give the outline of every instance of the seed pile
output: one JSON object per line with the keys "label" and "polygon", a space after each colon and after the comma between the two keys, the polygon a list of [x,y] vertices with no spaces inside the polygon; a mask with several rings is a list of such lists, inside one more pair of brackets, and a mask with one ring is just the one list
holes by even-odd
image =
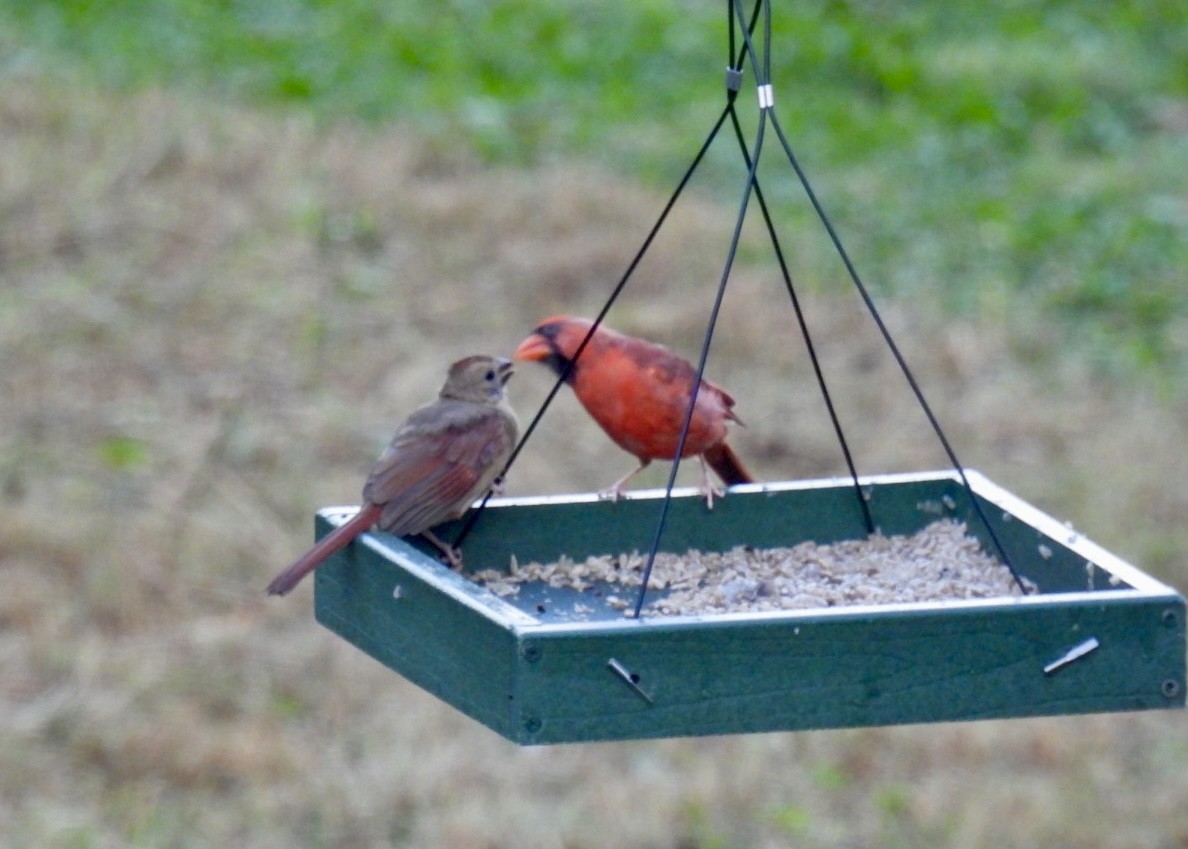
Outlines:
{"label": "seed pile", "polygon": [[[968,535],[964,523],[942,519],[911,535],[893,536],[874,535],[865,539],[827,544],[805,542],[790,548],[754,549],[743,545],[722,553],[691,550],[682,555],[658,552],[648,584],[652,601],[643,608],[644,616],[702,615],[727,612],[764,611],[1015,596],[1020,594],[1006,566],[983,551],[978,540]],[[592,556],[579,562],[565,557],[554,563],[510,563],[510,571],[486,570],[474,574],[474,579],[502,597],[517,594],[524,583],[537,582],[590,594],[591,600],[627,611],[634,606],[635,591],[641,583],[647,555],[634,552],[627,554]]]}

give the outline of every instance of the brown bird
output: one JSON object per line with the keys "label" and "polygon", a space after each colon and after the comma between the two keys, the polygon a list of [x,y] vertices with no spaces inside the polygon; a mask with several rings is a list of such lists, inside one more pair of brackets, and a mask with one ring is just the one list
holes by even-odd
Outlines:
{"label": "brown bird", "polygon": [[266,589],[271,596],[287,594],[303,577],[372,526],[399,536],[422,535],[439,548],[454,568],[461,569],[460,553],[436,537],[430,529],[442,522],[460,517],[475,500],[490,490],[507,463],[518,437],[518,422],[505,396],[505,386],[513,372],[513,364],[507,359],[473,355],[452,364],[437,400],[414,411],[395,433],[390,444],[373,465],[362,492],[363,504],[356,516],[321,539],[314,547],[279,574]]}
{"label": "brown bird", "polygon": [[[560,376],[569,368],[566,379],[581,404],[617,445],[638,458],[641,464],[602,493],[617,501],[626,483],[656,459],[673,460],[695,385],[696,368],[662,345],[624,335],[601,324],[575,362],[576,352],[594,322],[584,318],[557,316],[546,319],[516,348],[513,359],[545,363]],[[727,486],[754,481],[726,441],[728,421],[741,422],[733,412],[734,399],[718,386],[702,379],[683,450],[682,457],[697,455],[702,464],[703,488],[708,506],[712,509],[714,496],[724,493],[714,487],[706,467],[707,463]]]}

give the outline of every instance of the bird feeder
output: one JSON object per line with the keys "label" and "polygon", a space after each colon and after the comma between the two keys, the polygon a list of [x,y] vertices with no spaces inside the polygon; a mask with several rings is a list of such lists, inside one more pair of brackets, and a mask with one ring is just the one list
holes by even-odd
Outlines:
{"label": "bird feeder", "polygon": [[[662,543],[667,552],[724,551],[741,544],[758,548],[863,539],[873,532],[911,535],[938,518],[956,519],[1035,592],[1012,597],[697,615],[632,617],[608,603],[609,588],[526,587],[516,596],[504,597],[439,563],[434,550],[382,533],[366,533],[315,572],[315,613],[320,623],[419,686],[517,744],[536,744],[830,728],[1183,707],[1185,703],[1185,603],[1182,596],[978,474],[962,468],[881,319],[779,125],[770,77],[770,1],[756,0],[749,16],[739,0],[728,0],[729,46],[725,109],[598,319],[606,315],[721,127],[732,127],[747,171],[743,199],[696,371],[701,378],[748,204],[757,200],[851,477],[734,487],[709,513],[699,492],[674,490],[675,464],[666,488],[612,503],[591,495],[490,500],[477,523],[436,528],[444,540],[464,535],[467,569],[510,570],[510,564],[627,552]],[[951,471],[902,475],[859,476],[828,390],[756,171],[770,127],[953,465]],[[756,83],[758,118],[754,142],[746,145],[735,106],[748,62]],[[316,534],[322,536],[354,511],[328,508],[317,513]]]}
{"label": "bird feeder", "polygon": [[[968,490],[954,472],[868,477],[860,481],[870,513],[882,534],[912,533],[940,516],[965,521],[971,533],[981,535],[974,499],[1015,567],[1039,591],[1022,597],[698,616],[628,618],[595,586],[583,592],[548,587],[504,599],[439,562],[432,549],[382,533],[367,534],[315,572],[315,613],[320,623],[401,675],[510,740],[522,745],[882,725],[1182,707],[1185,703],[1185,602],[1177,593],[971,470]],[[867,532],[848,479],[736,487],[706,516],[704,500],[694,491],[672,493],[666,549],[722,551],[739,544],[770,546],[862,538]],[[590,495],[493,500],[467,540],[467,569],[506,569],[514,556],[519,562],[629,550],[648,534],[664,491],[651,491],[614,503]],[[326,508],[316,516],[319,537],[354,511]]]}

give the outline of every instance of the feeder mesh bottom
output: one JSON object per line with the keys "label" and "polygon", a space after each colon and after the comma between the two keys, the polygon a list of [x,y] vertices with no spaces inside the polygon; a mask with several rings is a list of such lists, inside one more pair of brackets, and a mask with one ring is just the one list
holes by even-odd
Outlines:
{"label": "feeder mesh bottom", "polygon": [[[646,616],[670,616],[887,604],[1017,596],[1021,595],[1006,566],[983,551],[979,540],[967,534],[964,523],[942,519],[911,535],[884,536],[878,533],[865,539],[827,544],[805,542],[789,548],[755,549],[741,545],[725,552],[657,553],[649,583],[653,599],[641,612]],[[592,556],[578,562],[564,557],[557,562],[518,564],[513,557],[507,572],[490,569],[474,573],[472,578],[499,596],[514,596],[525,583],[538,582],[591,594],[591,600],[631,612],[647,556],[633,552]]]}

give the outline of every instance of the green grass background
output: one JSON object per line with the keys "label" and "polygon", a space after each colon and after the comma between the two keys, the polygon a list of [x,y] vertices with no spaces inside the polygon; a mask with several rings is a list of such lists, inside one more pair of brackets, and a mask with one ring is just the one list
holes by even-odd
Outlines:
{"label": "green grass background", "polygon": [[[0,847],[453,847],[457,849],[693,849],[810,847],[1188,847],[1188,728],[1182,710],[518,750],[314,625],[307,584],[282,601],[262,597],[266,581],[307,543],[314,508],[349,502],[393,423],[437,390],[446,361],[479,350],[508,351],[544,313],[597,309],[723,104],[724,9],[715,3],[0,2],[0,807]],[[777,113],[963,461],[1183,591],[1188,493],[1185,280],[1188,211],[1188,29],[1181,3],[871,3],[779,5],[774,56]],[[730,438],[762,480],[839,474],[840,459],[761,232],[748,229],[711,355],[710,375],[736,395],[746,425]],[[861,471],[937,468],[945,463],[773,146],[762,172]],[[695,353],[741,187],[737,148],[720,143],[612,316],[616,325]],[[563,393],[508,477],[511,495],[595,490],[631,465]],[[541,370],[521,369],[509,391],[526,418],[549,385]],[[749,85],[740,103],[748,128],[756,119]],[[642,484],[662,485],[668,470],[658,463]]]}
{"label": "green grass background", "polygon": [[[867,277],[888,292],[918,291],[952,309],[1053,325],[1101,364],[1151,372],[1182,371],[1186,346],[1184,269],[1188,267],[1187,153],[1188,23],[1181,2],[1158,2],[849,3],[815,1],[777,7],[772,50],[778,113]],[[318,117],[406,123],[446,146],[470,149],[491,162],[529,165],[570,157],[594,159],[660,186],[672,185],[722,104],[726,6],[705,1],[612,3],[524,0],[422,4],[364,0],[249,2],[179,0],[5,3],[0,9],[5,74],[52,72],[63,64],[116,88],[173,85],[252,103],[309,109]],[[804,222],[785,167],[764,174],[790,220]],[[711,185],[724,186],[737,169],[736,150],[724,144],[706,170]]]}

